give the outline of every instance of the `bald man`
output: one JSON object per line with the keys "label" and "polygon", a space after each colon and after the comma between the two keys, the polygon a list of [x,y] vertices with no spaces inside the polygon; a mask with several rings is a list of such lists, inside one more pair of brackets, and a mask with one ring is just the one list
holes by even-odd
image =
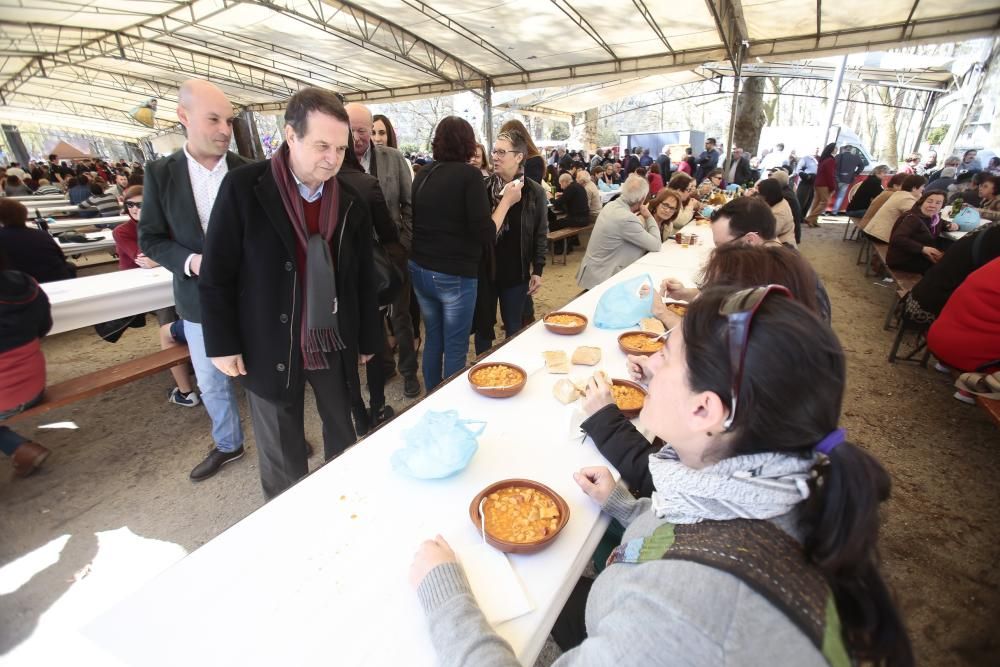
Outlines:
{"label": "bald man", "polygon": [[243,456],[243,437],[234,385],[231,379],[216,368],[206,356],[198,285],[204,240],[216,196],[223,179],[230,170],[250,162],[228,150],[232,139],[233,107],[222,90],[207,81],[189,79],[180,86],[177,116],[186,130],[187,140],[183,148],[171,155],[148,164],[145,172],[143,203],[139,228],[139,246],[143,253],[172,272],[175,304],[178,316],[184,323],[183,328],[204,405],[211,419],[213,443],[206,457],[190,473],[191,480],[200,481],[212,476],[224,465]]}
{"label": "bald man", "polygon": [[[364,104],[350,103],[345,106],[350,120],[354,152],[365,171],[377,178],[391,216],[398,230],[401,243],[409,254],[412,241],[411,172],[407,160],[397,149],[372,142],[372,114]],[[411,287],[409,273],[404,271],[404,283],[400,296],[390,309],[390,317],[399,355],[399,371],[404,380],[404,396],[416,398],[422,391],[417,375],[417,358],[414,339],[415,335],[410,312]],[[395,364],[391,349],[387,348],[370,363],[382,363],[387,378],[395,374]],[[375,416],[375,426],[381,420]]]}

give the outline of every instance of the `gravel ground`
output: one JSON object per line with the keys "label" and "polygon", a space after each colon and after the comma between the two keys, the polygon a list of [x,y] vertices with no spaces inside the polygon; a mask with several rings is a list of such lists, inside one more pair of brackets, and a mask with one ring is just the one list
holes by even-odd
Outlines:
{"label": "gravel ground", "polygon": [[[882,331],[882,320],[894,294],[854,265],[857,245],[842,242],[840,225],[806,230],[802,249],[825,282],[834,304],[833,322],[849,358],[848,389],[842,422],[853,441],[867,447],[887,466],[894,480],[893,498],[887,505],[881,550],[886,574],[900,601],[921,665],[994,665],[1000,663],[1000,645],[996,633],[1000,616],[996,506],[1000,506],[998,432],[982,410],[953,401],[950,377],[914,364],[888,364],[885,359],[894,333]],[[252,434],[248,428],[248,455],[205,483],[190,483],[188,473],[210,446],[210,422],[202,409],[185,409],[164,403],[172,381],[166,372],[17,425],[19,430],[48,446],[54,453],[40,473],[22,481],[0,474],[0,500],[7,509],[0,517],[0,568],[58,539],[65,544],[49,566],[14,586],[0,587],[0,655],[42,639],[45,624],[38,621],[78,581],[86,576],[98,551],[98,533],[126,527],[136,535],[172,543],[190,552],[263,504]],[[117,345],[106,344],[89,330],[64,333],[44,340],[50,382],[58,382],[157,349],[153,323],[142,330],[130,330]],[[543,291],[535,303],[539,314],[562,306],[578,293],[573,277],[583,253],[577,249],[567,266],[547,266]],[[399,410],[410,402],[402,397],[402,381],[397,376],[387,387],[388,401]],[[314,444],[321,444],[320,425],[314,409],[307,407],[306,433]],[[38,430],[39,425],[72,421],[78,428]],[[559,653],[550,643],[538,664],[547,666]],[[249,421],[244,401],[240,406],[245,426]]]}

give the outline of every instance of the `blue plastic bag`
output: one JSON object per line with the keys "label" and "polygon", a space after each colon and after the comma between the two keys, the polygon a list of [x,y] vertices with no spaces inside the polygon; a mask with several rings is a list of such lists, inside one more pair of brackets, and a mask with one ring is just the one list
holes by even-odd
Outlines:
{"label": "blue plastic bag", "polygon": [[741,186],[740,185],[735,183],[730,183],[732,184],[727,185],[726,190],[728,192],[734,193],[738,191],[739,190]]}
{"label": "blue plastic bag", "polygon": [[[655,292],[655,287],[650,276],[646,274],[620,282],[608,289],[600,299],[597,305],[594,318],[594,322],[597,327],[605,329],[621,329],[636,326],[642,318],[652,317],[652,305]],[[644,297],[640,292],[644,285],[648,287]]]}
{"label": "blue plastic bag", "polygon": [[952,220],[958,225],[959,231],[967,232],[975,229],[981,224],[981,217],[978,211],[972,207],[965,207]]}
{"label": "blue plastic bag", "polygon": [[[404,432],[405,446],[392,454],[391,461],[394,470],[403,475],[420,479],[435,479],[447,477],[465,468],[478,449],[477,438],[485,428],[487,422],[461,419],[455,409],[442,412],[428,411],[415,426]],[[469,427],[478,424],[478,429]]]}

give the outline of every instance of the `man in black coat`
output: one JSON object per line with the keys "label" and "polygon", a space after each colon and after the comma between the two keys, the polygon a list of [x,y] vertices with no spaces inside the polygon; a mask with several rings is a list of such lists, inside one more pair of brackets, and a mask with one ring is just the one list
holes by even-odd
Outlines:
{"label": "man in black coat", "polygon": [[203,244],[218,190],[228,171],[249,163],[246,159],[228,151],[232,133],[233,108],[223,92],[208,81],[190,80],[183,83],[179,92],[178,117],[186,129],[187,141],[182,149],[169,156],[148,164],[145,172],[143,204],[138,232],[139,246],[143,253],[173,273],[175,307],[183,327],[202,400],[211,419],[214,444],[205,459],[190,472],[191,480],[200,481],[212,476],[224,465],[243,456],[243,437],[235,388],[230,378],[218,371],[206,355],[198,286],[201,279]]}
{"label": "man in black coat", "polygon": [[742,186],[753,180],[753,175],[749,160],[745,154],[742,148],[736,147],[733,151],[731,163],[726,180],[728,184],[736,184]]}
{"label": "man in black coat", "polygon": [[312,386],[323,427],[324,451],[328,461],[356,441],[351,418],[351,383],[357,383],[357,361],[368,362],[381,342],[373,262],[371,219],[366,203],[351,187],[335,178],[350,144],[348,114],[333,92],[307,87],[290,98],[285,114],[285,142],[271,160],[237,169],[223,181],[206,238],[204,265],[199,287],[204,310],[206,350],[216,367],[231,377],[240,377],[248,395],[258,451],[262,485],[266,498],[272,498],[308,473],[303,417],[305,382]]}
{"label": "man in black coat", "polygon": [[717,143],[715,138],[708,138],[705,142],[705,150],[699,156],[696,162],[696,170],[695,177],[696,183],[700,183],[707,175],[711,170],[716,168],[720,155],[716,147]]}
{"label": "man in black coat", "polygon": [[67,261],[62,250],[56,240],[45,231],[27,227],[28,210],[23,204],[16,200],[4,197],[0,201],[0,248],[6,251],[11,269],[26,273],[40,283],[45,283],[74,278],[76,274],[76,267]]}

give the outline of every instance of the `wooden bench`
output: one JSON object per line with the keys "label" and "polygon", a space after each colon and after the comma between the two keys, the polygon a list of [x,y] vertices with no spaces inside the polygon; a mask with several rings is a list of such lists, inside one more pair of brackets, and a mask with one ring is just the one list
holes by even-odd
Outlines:
{"label": "wooden bench", "polygon": [[[583,227],[570,227],[548,232],[547,237],[552,263],[556,264],[556,258],[554,250],[554,243],[561,240],[565,241],[568,239],[579,236],[581,233],[589,231],[594,228],[594,223]],[[562,255],[563,261],[561,264],[566,265],[567,261],[568,243],[564,242]]]}
{"label": "wooden bench", "polygon": [[8,424],[42,414],[59,407],[73,403],[105,392],[147,376],[152,375],[189,361],[190,357],[187,346],[179,345],[85,375],[48,386],[41,402],[29,409],[6,419],[3,423]]}

